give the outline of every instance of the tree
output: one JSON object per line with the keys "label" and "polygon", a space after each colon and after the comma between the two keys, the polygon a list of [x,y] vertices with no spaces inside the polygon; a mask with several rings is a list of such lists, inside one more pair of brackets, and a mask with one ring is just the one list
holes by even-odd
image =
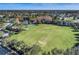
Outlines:
{"label": "tree", "polygon": [[51,50],[51,53],[55,55],[58,55],[63,53],[61,49],[60,49],[55,48]]}
{"label": "tree", "polygon": [[42,48],[38,45],[33,45],[31,50],[30,51],[31,56],[32,55],[36,55],[40,53],[41,49]]}

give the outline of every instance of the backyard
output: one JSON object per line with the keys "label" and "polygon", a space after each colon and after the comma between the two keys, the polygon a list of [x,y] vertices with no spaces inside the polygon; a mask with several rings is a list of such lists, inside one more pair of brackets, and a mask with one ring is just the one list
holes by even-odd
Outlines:
{"label": "backyard", "polygon": [[60,49],[66,50],[68,48],[74,47],[73,46],[76,42],[76,40],[74,36],[75,32],[71,31],[74,30],[70,27],[60,26],[45,24],[40,24],[36,25],[28,25],[25,29],[24,27],[25,31],[20,32],[19,34],[13,35],[7,39],[10,40],[15,40],[13,39],[20,41],[22,41],[26,44],[30,46],[33,46],[31,45],[35,44],[39,45],[42,49],[42,51],[46,51],[46,52],[50,51],[50,50],[55,48]]}

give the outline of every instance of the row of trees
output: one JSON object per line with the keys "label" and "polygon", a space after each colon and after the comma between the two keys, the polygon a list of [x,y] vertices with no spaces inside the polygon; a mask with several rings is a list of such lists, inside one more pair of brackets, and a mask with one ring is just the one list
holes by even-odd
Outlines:
{"label": "row of trees", "polygon": [[13,40],[9,42],[7,42],[7,46],[18,53],[18,54],[23,55],[35,55],[40,53],[41,49],[42,48],[38,45],[29,46],[27,45],[22,41]]}
{"label": "row of trees", "polygon": [[55,48],[50,51],[41,53],[44,55],[79,55],[79,43],[76,43],[73,47],[65,50],[63,50]]}
{"label": "row of trees", "polygon": [[22,41],[13,40],[9,42],[7,42],[7,46],[18,53],[18,54],[23,55],[38,55],[42,53],[42,55],[79,55],[79,43],[77,43],[71,48],[64,50],[55,48],[50,51],[46,52],[47,51],[44,52],[39,45],[33,44],[35,45],[29,46]]}

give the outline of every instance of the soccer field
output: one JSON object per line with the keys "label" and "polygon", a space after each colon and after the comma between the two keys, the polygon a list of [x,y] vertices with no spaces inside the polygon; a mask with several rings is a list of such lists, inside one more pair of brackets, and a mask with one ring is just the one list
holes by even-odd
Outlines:
{"label": "soccer field", "polygon": [[40,24],[36,26],[34,25],[29,25],[26,29],[26,31],[22,31],[22,32],[16,35],[11,35],[13,36],[9,37],[9,40],[11,40],[15,39],[19,41],[23,41],[30,46],[34,44],[37,44],[41,46],[39,47],[41,47],[43,51],[49,51],[54,48],[62,49],[66,50],[64,49],[70,48],[74,45],[76,41],[74,36],[74,32],[72,32],[73,29],[69,27],[60,26],[52,25],[42,24]]}

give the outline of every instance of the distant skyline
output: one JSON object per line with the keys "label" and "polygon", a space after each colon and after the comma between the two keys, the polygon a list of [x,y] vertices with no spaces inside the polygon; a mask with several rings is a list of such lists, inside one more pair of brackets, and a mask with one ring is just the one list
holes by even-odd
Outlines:
{"label": "distant skyline", "polygon": [[0,3],[0,10],[79,10],[79,3]]}

